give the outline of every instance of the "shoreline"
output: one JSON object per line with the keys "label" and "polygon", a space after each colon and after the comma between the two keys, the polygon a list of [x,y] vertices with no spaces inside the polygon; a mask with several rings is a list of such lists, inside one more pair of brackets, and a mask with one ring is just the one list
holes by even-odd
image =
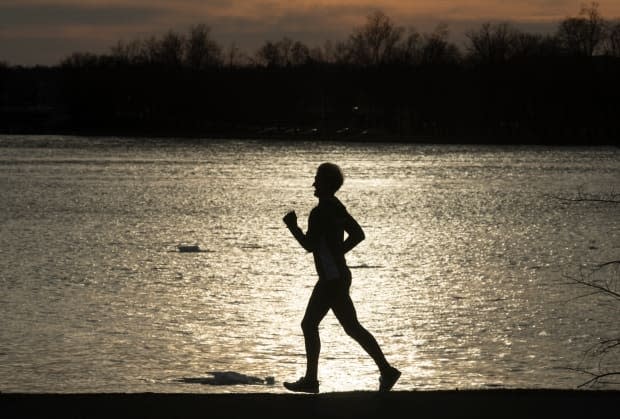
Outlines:
{"label": "shoreline", "polygon": [[361,391],[326,393],[314,395],[287,393],[282,394],[258,393],[197,394],[193,393],[83,393],[73,394],[51,393],[0,393],[0,410],[3,418],[27,417],[96,418],[146,417],[150,418],[193,417],[249,418],[290,419],[319,418],[397,418],[401,417],[436,418],[468,417],[519,418],[545,417],[578,418],[613,417],[612,412],[617,412],[620,390],[560,390],[498,389],[494,390],[407,391],[394,391],[387,393]]}
{"label": "shoreline", "polygon": [[98,129],[76,128],[40,129],[6,128],[0,127],[0,136],[62,136],[90,138],[99,138],[103,137],[151,140],[174,139],[180,142],[194,142],[207,140],[285,142],[292,144],[304,142],[328,143],[332,142],[345,143],[366,143],[387,144],[391,143],[410,144],[516,146],[583,147],[620,147],[620,143],[615,136],[604,137],[578,136],[563,136],[556,134],[543,136],[531,134],[527,135],[507,135],[500,133],[488,134],[435,134],[431,133],[401,134],[380,129],[376,130],[324,130],[313,132],[309,130],[283,127],[275,129],[263,128],[235,128],[211,130],[146,129]]}
{"label": "shoreline", "polygon": [[173,141],[180,143],[199,143],[213,141],[252,141],[268,143],[286,143],[292,145],[299,143],[313,142],[318,144],[322,143],[359,144],[372,144],[381,145],[400,144],[446,146],[524,147],[528,146],[558,148],[569,148],[578,147],[589,148],[620,147],[620,143],[616,140],[580,141],[562,141],[558,138],[538,139],[515,137],[453,136],[428,136],[422,135],[414,136],[378,135],[327,135],[317,136],[273,135],[253,134],[244,132],[191,134],[166,132],[158,133],[112,132],[50,131],[51,132],[39,131],[26,132],[20,131],[0,131],[0,136],[9,137],[56,137],[60,136],[98,139],[105,138],[112,138],[122,141],[148,142]]}

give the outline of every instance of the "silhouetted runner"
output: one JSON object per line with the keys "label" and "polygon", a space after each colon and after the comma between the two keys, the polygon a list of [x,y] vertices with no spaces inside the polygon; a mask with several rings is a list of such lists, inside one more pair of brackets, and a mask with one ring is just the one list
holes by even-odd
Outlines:
{"label": "silhouetted runner", "polygon": [[[297,225],[297,217],[294,211],[287,213],[283,220],[294,237],[305,250],[313,253],[315,265],[319,278],[313,290],[301,324],[304,336],[307,360],[306,375],[295,382],[285,382],[284,386],[291,391],[313,393],[319,393],[319,383],[317,377],[320,348],[319,325],[326,314],[331,309],[343,327],[346,333],[358,342],[376,363],[380,371],[380,391],[389,391],[401,375],[400,371],[389,364],[375,338],[359,323],[354,306],[349,294],[351,282],[351,273],[346,263],[345,255],[365,238],[363,230],[335,195],[343,183],[344,178],[341,170],[337,165],[330,163],[323,163],[318,168],[313,185],[315,189],[314,195],[319,199],[319,203],[310,213],[306,235]],[[344,232],[348,235],[345,241]]]}

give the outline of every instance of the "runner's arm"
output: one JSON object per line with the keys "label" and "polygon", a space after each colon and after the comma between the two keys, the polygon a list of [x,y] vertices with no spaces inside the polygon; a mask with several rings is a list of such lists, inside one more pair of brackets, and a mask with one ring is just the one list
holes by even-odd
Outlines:
{"label": "runner's arm", "polygon": [[304,234],[300,227],[297,224],[297,219],[295,213],[291,212],[284,217],[284,221],[293,236],[306,251],[311,252],[314,250],[313,242],[311,234],[311,216],[309,222],[309,226],[308,233]]}
{"label": "runner's arm", "polygon": [[299,226],[295,225],[289,225],[288,227],[293,236],[306,251],[311,252],[313,251],[312,241],[308,237],[308,235],[304,234]]}
{"label": "runner's arm", "polygon": [[351,215],[347,214],[345,218],[343,226],[348,235],[346,239],[343,244],[343,252],[346,254],[361,242],[365,239],[365,234],[362,228],[358,223]]}

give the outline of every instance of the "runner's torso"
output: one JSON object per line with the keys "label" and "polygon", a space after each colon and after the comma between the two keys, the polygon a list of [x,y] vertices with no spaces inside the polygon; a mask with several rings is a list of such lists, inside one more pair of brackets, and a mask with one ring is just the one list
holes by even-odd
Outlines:
{"label": "runner's torso", "polygon": [[316,269],[320,280],[334,280],[350,278],[350,272],[346,264],[343,248],[344,236],[344,226],[350,216],[342,203],[335,197],[331,197],[320,201],[318,206],[311,211],[308,224],[308,236],[311,240],[313,244],[313,253]]}

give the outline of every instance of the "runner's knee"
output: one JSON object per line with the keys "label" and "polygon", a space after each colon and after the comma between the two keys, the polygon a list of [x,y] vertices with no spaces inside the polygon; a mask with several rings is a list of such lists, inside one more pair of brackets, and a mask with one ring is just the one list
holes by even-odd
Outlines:
{"label": "runner's knee", "polygon": [[343,326],[345,333],[356,340],[359,340],[364,334],[365,330],[361,325],[359,322],[353,322],[347,324]]}
{"label": "runner's knee", "polygon": [[301,323],[301,326],[302,330],[305,334],[309,332],[314,332],[318,330],[318,323],[309,318],[304,318]]}

